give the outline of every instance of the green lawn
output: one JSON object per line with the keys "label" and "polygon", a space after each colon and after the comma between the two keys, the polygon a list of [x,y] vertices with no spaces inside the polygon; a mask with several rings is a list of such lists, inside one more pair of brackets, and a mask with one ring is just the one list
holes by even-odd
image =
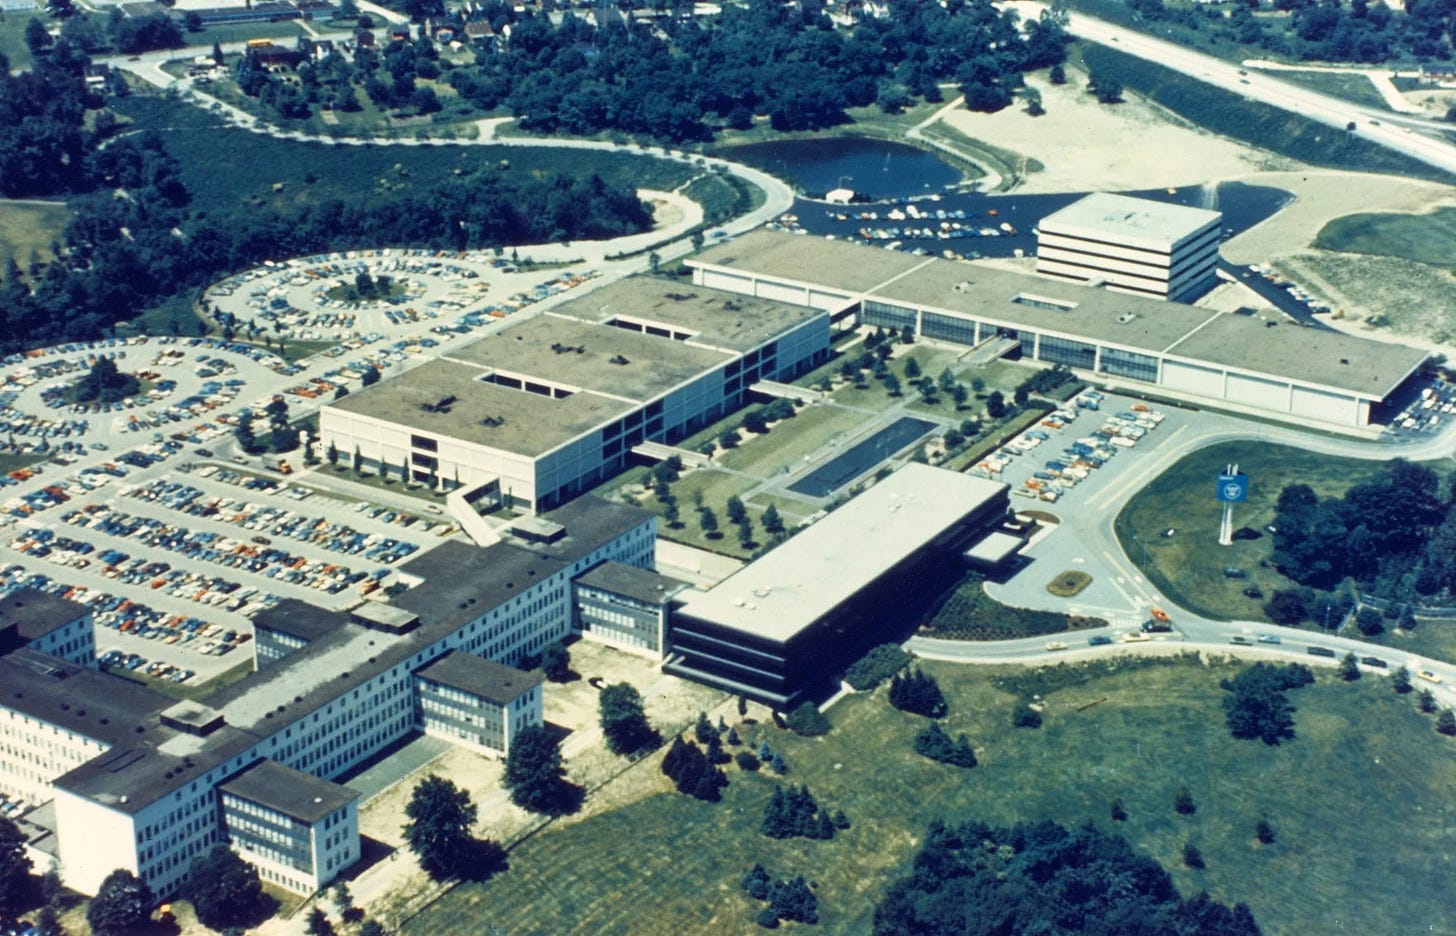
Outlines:
{"label": "green lawn", "polygon": [[865,415],[837,407],[819,404],[803,408],[795,417],[775,424],[766,436],[755,438],[721,455],[719,459],[725,467],[754,474],[765,479],[781,472],[805,465],[807,457],[819,452],[831,440],[847,436],[862,429],[866,420]]}
{"label": "green lawn", "polygon": [[[1449,873],[1439,856],[1456,850],[1456,809],[1447,793],[1456,778],[1456,749],[1384,681],[1322,682],[1294,692],[1298,738],[1277,748],[1230,738],[1223,726],[1218,681],[1230,667],[1151,661],[1041,671],[971,669],[928,663],[951,703],[945,729],[972,737],[982,766],[964,772],[911,754],[909,742],[924,721],[889,708],[884,692],[847,698],[830,711],[836,729],[824,739],[803,739],[767,727],[768,738],[790,765],[786,781],[807,784],[820,803],[846,812],[853,825],[829,842],[767,839],[757,831],[773,778],[731,771],[724,802],[713,806],[666,792],[581,822],[549,829],[512,850],[509,869],[485,885],[463,884],[402,928],[405,934],[543,933],[654,934],[749,932],[756,905],[741,892],[737,881],[757,861],[779,875],[804,873],[818,883],[820,933],[863,934],[886,884],[904,870],[928,822],[939,817],[1005,823],[1046,818],[1071,826],[1089,820],[1119,833],[1167,867],[1186,897],[1206,888],[1216,900],[1248,902],[1266,934],[1283,936],[1328,932],[1413,933],[1449,923]],[[1043,695],[1045,726],[1038,731],[1010,727],[1013,703],[1036,692]],[[1185,840],[1195,841],[1208,863],[1202,872],[1183,869],[1178,859]],[[1178,816],[1171,802],[1185,783],[1199,806],[1195,815]],[[1256,847],[1252,830],[1262,815],[1276,828],[1275,845]],[[1107,811],[1113,798],[1122,799],[1130,820],[1113,825]]]}
{"label": "green lawn", "polygon": [[[1262,610],[1263,600],[1248,598],[1241,592],[1251,584],[1262,589],[1266,597],[1275,589],[1293,585],[1274,569],[1259,566],[1272,550],[1272,539],[1263,528],[1272,521],[1283,478],[1309,484],[1321,497],[1342,495],[1349,487],[1381,472],[1385,465],[1377,461],[1335,458],[1289,447],[1241,441],[1213,446],[1188,455],[1138,493],[1117,517],[1116,530],[1123,548],[1155,585],[1175,603],[1210,618],[1266,620]],[[1251,479],[1248,503],[1235,506],[1235,529],[1246,527],[1259,533],[1258,538],[1239,540],[1226,547],[1216,544],[1221,510],[1214,500],[1214,481],[1219,472],[1229,463],[1236,463]],[[1224,567],[1246,569],[1247,579],[1233,579],[1223,576]],[[1163,535],[1169,528],[1176,530],[1172,537]]]}
{"label": "green lawn", "polygon": [[[248,204],[264,212],[337,199],[353,200],[362,186],[373,192],[406,193],[415,180],[431,180],[458,169],[468,172],[478,167],[508,165],[509,172],[543,176],[558,173],[574,176],[600,175],[608,183],[671,190],[699,174],[694,167],[636,154],[545,147],[332,145],[323,143],[286,141],[227,126],[215,115],[181,102],[139,92],[117,102],[114,107],[144,127],[157,130],[182,168],[185,183],[194,194],[194,207],[199,210],[225,210]],[[219,152],[228,154],[229,172],[220,173],[214,170]],[[280,192],[273,189],[277,182],[285,183]]]}
{"label": "green lawn", "polygon": [[24,454],[0,453],[0,475],[30,467],[47,460],[47,456],[43,454],[32,453]]}
{"label": "green lawn", "polygon": [[[1343,635],[1357,638],[1398,651],[1456,663],[1456,622],[1448,619],[1418,619],[1418,625],[1412,632],[1398,632],[1393,629],[1395,621],[1385,621],[1387,630],[1372,637],[1361,637],[1353,626],[1347,628]],[[1403,657],[1393,656],[1387,659],[1394,665],[1399,665]]]}
{"label": "green lawn", "polygon": [[1359,106],[1381,110],[1390,110],[1389,105],[1370,79],[1363,74],[1320,71],[1287,71],[1281,70],[1267,73],[1276,79],[1303,86],[1324,94],[1344,100]]}
{"label": "green lawn", "polygon": [[50,242],[60,239],[71,216],[69,209],[62,203],[41,204],[32,202],[25,203],[0,200],[0,263],[6,258],[14,258],[23,268],[27,266],[33,250],[44,262],[51,259]]}
{"label": "green lawn", "polygon": [[1338,218],[1325,225],[1317,235],[1316,246],[1328,250],[1402,258],[1428,264],[1447,267],[1456,266],[1456,208],[1442,207],[1425,214],[1381,213],[1361,213]]}

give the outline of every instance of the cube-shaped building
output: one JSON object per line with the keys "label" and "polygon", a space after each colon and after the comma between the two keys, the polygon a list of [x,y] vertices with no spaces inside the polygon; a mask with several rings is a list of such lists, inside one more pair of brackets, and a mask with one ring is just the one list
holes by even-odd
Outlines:
{"label": "cube-shaped building", "polygon": [[1094,193],[1042,219],[1039,225],[1037,273],[1076,282],[1101,284],[1110,289],[1170,300],[1192,299],[1215,283],[1223,215],[1219,212],[1106,193]]}

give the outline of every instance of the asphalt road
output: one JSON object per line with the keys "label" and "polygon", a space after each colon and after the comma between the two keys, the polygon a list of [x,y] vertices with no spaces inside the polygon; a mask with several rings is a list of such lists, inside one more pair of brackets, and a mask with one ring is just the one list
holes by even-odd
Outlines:
{"label": "asphalt road", "polygon": [[[1159,64],[1238,95],[1302,115],[1343,131],[1353,121],[1356,133],[1379,144],[1456,175],[1456,145],[1418,133],[1405,121],[1392,121],[1385,110],[1372,110],[1280,80],[1270,74],[1247,69],[1151,36],[1075,12],[1070,17],[1068,31],[1080,39],[1101,44]],[[1041,2],[1015,3],[1029,17],[1037,16],[1045,7]]]}

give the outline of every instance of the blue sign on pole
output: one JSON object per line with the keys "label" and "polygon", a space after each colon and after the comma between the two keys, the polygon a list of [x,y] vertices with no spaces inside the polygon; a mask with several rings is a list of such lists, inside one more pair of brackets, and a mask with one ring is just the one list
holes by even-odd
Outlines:
{"label": "blue sign on pole", "polygon": [[1246,501],[1248,492],[1248,475],[1241,474],[1220,474],[1217,484],[1217,501],[1222,503]]}

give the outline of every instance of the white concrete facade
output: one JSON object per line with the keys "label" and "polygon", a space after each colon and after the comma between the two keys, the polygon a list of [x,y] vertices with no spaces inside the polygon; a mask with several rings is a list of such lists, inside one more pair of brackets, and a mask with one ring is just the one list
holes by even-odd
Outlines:
{"label": "white concrete facade", "polygon": [[1215,282],[1222,220],[1220,212],[1168,205],[1155,201],[1096,193],[1042,219],[1038,227],[1037,273],[1076,282],[1100,284],[1110,289],[1162,299],[1177,299],[1202,292]]}

